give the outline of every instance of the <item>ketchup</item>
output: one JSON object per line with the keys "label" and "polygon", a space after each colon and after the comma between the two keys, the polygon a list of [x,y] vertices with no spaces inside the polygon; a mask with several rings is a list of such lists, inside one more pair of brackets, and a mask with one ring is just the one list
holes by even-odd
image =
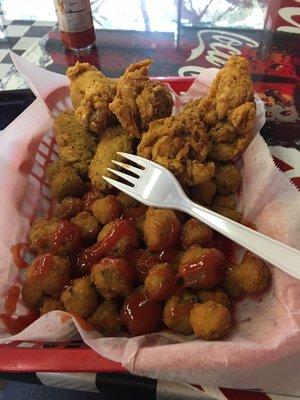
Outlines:
{"label": "ketchup", "polygon": [[137,289],[137,290],[133,292],[126,298],[121,311],[121,323],[127,327],[127,329],[131,335],[136,336],[154,332],[159,331],[162,312],[162,307],[160,303],[150,299],[147,296],[142,290]]}
{"label": "ketchup", "polygon": [[103,198],[103,196],[101,193],[94,190],[87,192],[83,197],[83,201],[84,207],[85,209],[91,211],[91,207],[93,203],[97,200],[101,198]]}
{"label": "ketchup", "polygon": [[126,219],[127,219],[133,222],[137,222],[135,221],[141,216],[145,214],[147,210],[147,207],[143,206],[139,206],[141,207],[131,207],[125,210],[123,214],[123,218]]}
{"label": "ketchup", "polygon": [[29,243],[20,243],[13,245],[10,249],[13,259],[14,262],[17,267],[17,268],[21,269],[26,268],[28,267],[28,263],[25,262],[22,257],[20,253],[21,251],[22,250],[29,246]]}
{"label": "ketchup", "polygon": [[97,262],[97,272],[99,272],[102,270],[108,269],[111,267],[115,268],[126,280],[131,281],[133,280],[133,271],[126,261],[124,259],[116,257],[117,256],[109,256],[102,258],[98,264]]}
{"label": "ketchup", "polygon": [[179,270],[179,276],[183,278],[185,283],[185,287],[191,287],[197,289],[207,288],[211,288],[219,283],[223,280],[225,273],[224,266],[225,258],[222,252],[216,249],[212,248],[206,250],[201,256],[190,262],[185,264],[180,265]]}
{"label": "ketchup", "polygon": [[78,258],[77,265],[80,271],[86,274],[90,273],[91,267],[98,262],[106,254],[125,236],[128,238],[129,246],[133,247],[137,246],[138,242],[138,237],[135,228],[131,222],[127,220],[123,220],[119,219],[114,225],[105,238],[101,241],[81,251]]}
{"label": "ketchup", "polygon": [[63,246],[67,245],[70,252],[77,250],[80,246],[81,240],[81,235],[80,228],[72,222],[65,220],[61,220],[58,225],[54,232],[49,235],[49,239],[51,250],[55,253],[61,252],[60,251]]}
{"label": "ketchup", "polygon": [[145,284],[145,289],[146,287],[148,297],[154,300],[160,301],[165,300],[169,298],[174,294],[176,286],[177,280],[177,276],[169,265],[166,263],[161,265],[157,268],[152,268],[149,272]]}
{"label": "ketchup", "polygon": [[45,254],[37,257],[30,266],[29,272],[28,275],[28,280],[30,281],[43,280],[47,275],[50,269],[53,262],[53,255],[51,254]]}
{"label": "ketchup", "polygon": [[106,201],[106,207],[107,207],[106,211],[106,215],[105,220],[106,218],[105,224],[110,222],[121,216],[122,210],[122,209],[120,204],[117,198],[113,195],[108,195],[104,198]]}
{"label": "ketchup", "polygon": [[125,257],[129,264],[134,268],[135,272],[135,280],[139,283],[143,283],[148,273],[152,267],[156,264],[167,262],[171,262],[175,259],[177,254],[177,250],[173,249],[164,250],[160,252],[152,253],[148,250],[141,249],[137,250],[128,250]]}
{"label": "ketchup", "polygon": [[20,293],[20,287],[15,285],[10,287],[7,294],[5,301],[5,313],[0,313],[0,320],[7,329],[9,333],[13,335],[19,333],[34,321],[38,317],[33,312],[29,311],[27,314],[16,317],[12,316],[16,309]]}
{"label": "ketchup", "polygon": [[214,236],[213,236],[212,240],[205,244],[206,249],[207,248],[213,248],[217,249],[221,251],[225,257],[226,261],[226,264],[229,265],[235,262],[234,246],[235,246],[234,242],[231,240],[222,235],[217,232],[214,232]]}
{"label": "ketchup", "polygon": [[60,317],[62,323],[64,323],[69,320],[73,317],[80,327],[84,330],[89,332],[94,330],[93,326],[86,322],[82,317],[77,314],[72,312],[68,312],[68,314],[62,314]]}

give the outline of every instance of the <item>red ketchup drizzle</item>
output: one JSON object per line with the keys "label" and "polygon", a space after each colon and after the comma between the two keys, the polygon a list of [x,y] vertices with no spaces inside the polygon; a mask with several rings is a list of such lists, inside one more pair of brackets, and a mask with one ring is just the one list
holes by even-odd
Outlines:
{"label": "red ketchup drizzle", "polygon": [[84,208],[88,210],[91,210],[91,207],[93,203],[97,200],[101,198],[103,198],[103,196],[100,192],[94,191],[89,191],[91,192],[87,192],[83,197],[83,200]]}
{"label": "red ketchup drizzle", "polygon": [[29,244],[27,243],[20,243],[13,245],[10,249],[13,259],[14,262],[17,268],[22,269],[26,268],[28,267],[28,263],[25,262],[22,257],[20,253],[21,251],[22,250],[29,246]]}
{"label": "red ketchup drizzle", "polygon": [[44,279],[47,275],[53,262],[53,255],[51,254],[47,254],[39,256],[33,261],[33,262],[30,267],[29,273],[28,276],[28,280],[32,280],[32,281],[36,280],[40,280]]}
{"label": "red ketchup drizzle", "polygon": [[171,262],[175,259],[178,252],[177,250],[173,249],[164,250],[160,252],[154,253],[150,253],[148,250],[140,249],[138,250],[130,250],[126,252],[126,259],[129,264],[134,268],[135,272],[135,280],[139,283],[143,283],[150,269],[156,264],[167,262]]}
{"label": "red ketchup drizzle", "polygon": [[80,247],[81,237],[80,228],[72,222],[65,220],[60,221],[56,230],[49,236],[49,240],[51,245],[51,249],[55,252],[59,251],[60,246],[63,246],[67,244],[71,247],[72,251],[76,250]]}
{"label": "red ketchup drizzle", "polygon": [[126,299],[124,303],[123,307],[121,311],[121,320],[122,324],[126,326],[130,334],[134,336],[143,335],[143,334],[156,332],[160,326],[161,315],[162,311],[162,307],[160,303],[155,301],[148,298],[144,292],[137,290],[129,295]]}
{"label": "red ketchup drizzle", "polygon": [[108,200],[109,200],[109,209],[107,213],[111,218],[111,220],[113,220],[121,215],[122,211],[121,205],[120,204],[117,198],[113,195],[108,195],[104,198]]}
{"label": "red ketchup drizzle", "polygon": [[9,315],[13,315],[16,309],[20,293],[20,287],[15,285],[14,285],[10,287],[6,296],[5,303],[5,312]]}
{"label": "red ketchup drizzle", "polygon": [[221,251],[213,248],[210,249],[198,258],[188,263],[180,265],[179,270],[179,276],[183,278],[185,283],[185,286],[199,289],[204,288],[210,288],[214,286],[220,282],[224,277],[225,272],[224,268],[225,258]]}
{"label": "red ketchup drizzle", "polygon": [[148,292],[148,297],[154,300],[160,301],[165,300],[169,298],[174,294],[176,289],[177,277],[173,270],[167,271],[168,272],[161,270],[157,271],[152,269],[149,273],[149,276],[153,275],[160,279],[160,283],[156,289],[151,291],[152,292]]}
{"label": "red ketchup drizzle", "polygon": [[20,293],[20,287],[16,286],[12,286],[8,291],[5,301],[5,309],[6,313],[0,313],[0,320],[7,329],[9,333],[13,335],[19,333],[34,321],[38,317],[34,313],[30,311],[26,314],[21,316],[15,317],[12,316],[16,309]]}
{"label": "red ketchup drizzle", "polygon": [[81,271],[85,271],[86,273],[90,273],[91,267],[95,264],[99,262],[101,258],[113,248],[118,242],[121,239],[125,236],[129,238],[129,244],[133,247],[137,245],[138,239],[136,231],[134,226],[131,221],[125,220],[120,220],[120,218],[108,233],[106,237],[101,241],[81,251],[78,258],[77,265]]}
{"label": "red ketchup drizzle", "polygon": [[217,232],[214,232],[214,236],[213,236],[212,240],[205,244],[206,249],[207,248],[215,248],[221,251],[225,257],[226,261],[226,265],[229,265],[235,262],[235,255],[234,251],[235,243],[231,240],[222,235]]}
{"label": "red ketchup drizzle", "polygon": [[98,264],[97,264],[100,268],[101,269],[105,269],[110,266],[112,266],[116,269],[117,269],[120,274],[127,280],[132,281],[133,279],[133,271],[132,269],[124,259],[116,257],[117,256],[109,256],[102,258]]}

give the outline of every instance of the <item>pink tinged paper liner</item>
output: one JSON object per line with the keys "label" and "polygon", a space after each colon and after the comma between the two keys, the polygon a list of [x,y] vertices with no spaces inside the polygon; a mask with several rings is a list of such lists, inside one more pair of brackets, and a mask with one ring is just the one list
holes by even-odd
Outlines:
{"label": "pink tinged paper liner", "polygon": [[[300,394],[300,369],[296,368],[300,353],[300,282],[273,267],[273,281],[271,290],[261,299],[247,299],[237,304],[235,310],[236,328],[228,339],[215,342],[204,342],[192,336],[187,337],[167,331],[133,338],[104,338],[97,332],[85,332],[72,317],[68,322],[61,323],[61,312],[55,311],[45,315],[14,337],[7,336],[5,329],[0,327],[0,342],[16,340],[39,340],[56,341],[69,338],[79,333],[87,344],[100,354],[115,361],[121,361],[126,368],[133,373],[162,379],[184,381],[196,384],[274,391],[283,393]],[[20,72],[26,74],[31,86],[40,97],[21,116],[8,127],[0,138],[0,177],[5,197],[0,209],[1,232],[0,241],[0,254],[6,261],[0,264],[0,273],[3,278],[0,282],[0,293],[4,293],[7,288],[17,277],[18,272],[13,265],[9,251],[10,246],[26,237],[30,213],[24,213],[24,204],[30,203],[31,211],[35,213],[43,211],[48,203],[47,184],[43,176],[36,172],[38,160],[42,171],[49,158],[55,156],[54,139],[50,128],[51,120],[40,99],[45,100],[51,112],[70,107],[70,100],[65,86],[67,82],[65,77],[41,69],[14,55],[14,59]],[[299,193],[286,177],[275,167],[266,145],[257,134],[242,157],[243,164],[242,171],[244,182],[238,206],[251,221],[258,224],[260,230],[290,245],[300,245],[300,231]],[[182,105],[190,97],[205,93],[216,72],[211,70],[198,76],[187,95],[176,97]],[[264,123],[264,111],[262,102],[256,97],[257,112],[254,136]],[[20,301],[17,312],[25,311]]]}

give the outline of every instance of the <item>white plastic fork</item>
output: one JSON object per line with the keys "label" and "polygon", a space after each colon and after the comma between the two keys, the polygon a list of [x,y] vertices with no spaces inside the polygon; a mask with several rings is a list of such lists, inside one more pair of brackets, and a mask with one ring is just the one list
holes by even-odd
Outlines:
{"label": "white plastic fork", "polygon": [[286,245],[203,207],[191,201],[185,194],[181,186],[172,173],[162,166],[141,157],[125,153],[119,152],[119,155],[137,164],[140,168],[114,160],[111,162],[136,175],[136,177],[117,170],[106,168],[112,173],[120,177],[129,183],[128,185],[110,178],[103,176],[103,179],[113,186],[144,204],[159,208],[167,208],[182,211],[201,221],[235,242],[254,253],[263,259],[294,277],[300,280],[300,251]]}

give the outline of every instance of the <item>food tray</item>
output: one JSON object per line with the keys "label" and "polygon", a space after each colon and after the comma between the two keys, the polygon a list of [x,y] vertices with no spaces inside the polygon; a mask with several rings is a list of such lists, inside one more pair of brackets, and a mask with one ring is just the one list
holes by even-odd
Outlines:
{"label": "food tray", "polygon": [[[30,342],[14,342],[7,344],[0,345],[0,371],[5,372],[41,372],[45,371],[52,372],[92,372],[90,371],[122,373],[126,371],[120,363],[116,363],[101,356],[88,347],[87,345],[81,342],[58,343]],[[44,180],[44,175],[42,172],[46,163],[50,161],[55,152],[54,147],[54,138],[45,135],[38,150],[38,163],[40,168],[31,171],[32,177],[38,180],[42,185],[42,192],[46,199],[49,195],[48,185]],[[193,77],[182,78],[180,77],[161,77],[157,79],[169,83],[175,92],[179,93],[188,89],[194,79]]]}

